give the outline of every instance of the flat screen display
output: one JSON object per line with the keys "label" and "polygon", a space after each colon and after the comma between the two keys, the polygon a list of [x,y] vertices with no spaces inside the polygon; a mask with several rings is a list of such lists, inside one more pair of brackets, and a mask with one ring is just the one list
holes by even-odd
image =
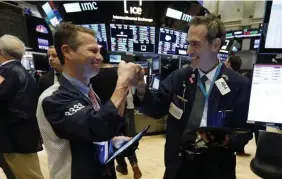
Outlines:
{"label": "flat screen display", "polygon": [[110,55],[110,63],[120,63],[121,61],[121,55]]}
{"label": "flat screen display", "polygon": [[160,80],[158,76],[154,76],[153,78],[152,87],[153,89],[158,90],[159,88]]}
{"label": "flat screen display", "polygon": [[282,104],[282,65],[274,65],[256,64],[254,67],[253,74],[251,92],[250,102],[249,107],[248,122],[276,123],[282,124],[281,110]]}
{"label": "flat screen display", "polygon": [[282,1],[280,0],[273,0],[270,14],[269,23],[266,37],[265,44],[265,48],[280,49],[282,49],[282,33],[281,29],[282,25]]}
{"label": "flat screen display", "polygon": [[159,54],[182,55],[186,55],[188,46],[187,39],[187,33],[170,29],[166,28],[160,28],[159,39],[158,52]]}
{"label": "flat screen display", "polygon": [[38,43],[38,48],[44,50],[46,50],[47,51],[49,47],[49,41],[45,39],[39,38],[37,39]]}
{"label": "flat screen display", "polygon": [[278,54],[282,53],[282,34],[281,30],[282,24],[282,1],[280,0],[273,0],[271,1],[266,1],[265,4],[266,4],[265,9],[263,24],[263,27],[261,31],[260,44],[258,48],[258,52],[261,54]]}
{"label": "flat screen display", "polygon": [[155,70],[153,71],[158,70],[160,69],[160,62],[159,58],[154,58],[152,61],[152,70]]}
{"label": "flat screen display", "polygon": [[110,24],[111,42],[111,51],[128,52],[135,52],[150,53],[154,53],[155,51],[155,27],[145,26],[130,25],[118,24]]}
{"label": "flat screen display", "polygon": [[259,47],[260,41],[260,39],[255,39],[254,42],[253,48],[256,49],[260,48]]}
{"label": "flat screen display", "polygon": [[222,53],[218,53],[218,58],[222,61],[226,61],[228,58],[228,54]]}
{"label": "flat screen display", "polygon": [[36,31],[40,33],[48,34],[48,32],[47,28],[43,25],[37,25],[36,27]]}
{"label": "flat screen display", "polygon": [[82,26],[88,28],[92,30],[96,33],[97,40],[99,45],[105,49],[108,50],[107,36],[106,32],[106,28],[105,24],[84,24],[80,26]]}
{"label": "flat screen display", "polygon": [[141,65],[143,69],[144,67],[145,69],[148,68],[148,62],[144,61],[138,61],[134,63]]}
{"label": "flat screen display", "polygon": [[42,8],[44,11],[46,15],[46,19],[45,17],[46,22],[51,24],[54,28],[55,27],[60,24],[61,21],[63,20],[60,14],[56,8],[54,6],[53,2],[46,2],[42,7]]}

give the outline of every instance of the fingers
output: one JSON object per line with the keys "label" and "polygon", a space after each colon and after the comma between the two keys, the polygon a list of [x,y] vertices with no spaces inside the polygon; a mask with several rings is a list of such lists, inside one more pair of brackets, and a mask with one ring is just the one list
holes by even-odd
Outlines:
{"label": "fingers", "polygon": [[6,79],[4,77],[0,75],[0,84]]}

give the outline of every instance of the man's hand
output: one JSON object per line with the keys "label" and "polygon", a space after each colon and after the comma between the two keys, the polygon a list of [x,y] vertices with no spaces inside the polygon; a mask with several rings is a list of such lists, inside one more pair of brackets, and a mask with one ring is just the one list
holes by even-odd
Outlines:
{"label": "man's hand", "polygon": [[121,61],[118,67],[118,78],[124,80],[125,80],[130,82],[136,79],[140,70],[143,68],[139,66],[141,65],[137,65],[133,63],[126,63],[125,61]]}
{"label": "man's hand", "polygon": [[138,92],[138,93],[142,94],[145,93],[145,88],[146,86],[144,78],[145,74],[145,73],[142,67],[140,65],[140,69],[135,79],[135,80],[132,81],[132,86],[136,88]]}
{"label": "man's hand", "polygon": [[0,75],[0,84],[2,84],[2,82],[6,79],[4,77]]}
{"label": "man's hand", "polygon": [[112,139],[112,144],[113,142],[114,147],[118,149],[119,148],[125,143],[129,141],[131,138],[126,136],[117,136]]}
{"label": "man's hand", "polygon": [[[204,132],[203,133],[199,133],[199,134],[202,140],[203,139],[206,143],[210,144],[214,143],[216,139],[215,136],[211,135],[213,134],[208,133],[208,134]],[[227,135],[225,135],[225,137],[223,141],[219,144],[216,145],[220,146],[226,146],[228,145],[230,141],[230,137]]]}

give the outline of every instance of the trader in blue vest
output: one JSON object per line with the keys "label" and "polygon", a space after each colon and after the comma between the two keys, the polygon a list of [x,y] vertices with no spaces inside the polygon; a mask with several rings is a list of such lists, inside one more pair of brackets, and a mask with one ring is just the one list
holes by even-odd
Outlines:
{"label": "trader in blue vest", "polygon": [[[165,164],[166,170],[163,179],[236,179],[236,174],[235,170],[236,164],[236,158],[234,154],[242,140],[241,136],[225,136],[218,150],[210,151],[208,153],[202,152],[204,157],[199,160],[186,160],[182,151],[183,135],[187,129],[194,129],[207,126],[209,127],[244,128],[246,123],[248,110],[250,88],[249,81],[241,75],[225,67],[217,57],[218,52],[225,40],[226,31],[223,24],[218,18],[213,15],[206,15],[208,16],[195,17],[191,20],[188,35],[189,48],[187,52],[192,58],[192,68],[189,67],[180,69],[173,72],[162,82],[157,92],[152,92],[146,88],[142,80],[143,72],[138,73],[140,81],[136,84],[137,94],[135,97],[135,104],[140,106],[140,111],[146,115],[155,118],[160,118],[168,114],[167,122],[165,152]],[[203,141],[208,142],[206,132],[197,137],[201,137]],[[215,168],[218,170],[210,170]]]}

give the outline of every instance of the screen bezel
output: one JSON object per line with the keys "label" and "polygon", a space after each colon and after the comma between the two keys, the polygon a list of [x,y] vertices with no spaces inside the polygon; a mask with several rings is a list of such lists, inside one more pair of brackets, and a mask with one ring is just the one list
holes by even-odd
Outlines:
{"label": "screen bezel", "polygon": [[252,86],[253,88],[252,82],[254,74],[254,70],[256,65],[261,66],[282,66],[281,64],[254,64],[253,67],[252,73],[252,77],[250,90],[249,103],[248,110],[247,121],[245,121],[249,124],[256,124],[266,126],[282,126],[282,123],[269,122],[253,121],[248,120],[249,118],[250,103],[252,92]]}
{"label": "screen bezel", "polygon": [[[110,44],[112,44],[111,38],[112,39],[111,29],[111,25],[126,25],[130,26],[130,25],[142,27],[153,27],[155,28],[155,32],[154,33],[156,37],[156,27],[154,26],[140,25],[130,24],[114,23],[110,23],[109,26],[110,24],[109,28],[110,36]],[[155,42],[153,46],[154,50],[153,48],[153,52],[149,52],[135,51],[133,49],[133,52],[129,51],[124,51],[114,50],[113,51],[112,46],[110,46],[110,50],[113,52],[129,52],[133,53],[146,54],[151,54],[156,52],[156,40],[155,38]]]}
{"label": "screen bezel", "polygon": [[[188,32],[184,32],[184,31],[177,30],[170,28],[164,27],[160,27],[159,30],[158,45],[157,49],[158,48],[159,50],[160,36],[160,32],[161,28],[164,29],[172,30],[175,31],[183,33],[186,33],[188,37]],[[174,54],[170,54],[160,53],[158,49],[157,54],[164,55],[170,55],[185,56],[190,56],[188,55],[176,54],[174,51]],[[187,53],[187,50],[189,46],[189,44],[186,50]],[[187,42],[187,39],[186,40]]]}
{"label": "screen bezel", "polygon": [[269,23],[271,12],[273,2],[272,0],[270,1],[266,1],[265,10],[264,18],[263,23],[263,25],[261,33],[261,37],[259,46],[258,51],[259,53],[270,54],[275,54],[282,53],[282,49],[270,48],[265,48],[266,37]]}

